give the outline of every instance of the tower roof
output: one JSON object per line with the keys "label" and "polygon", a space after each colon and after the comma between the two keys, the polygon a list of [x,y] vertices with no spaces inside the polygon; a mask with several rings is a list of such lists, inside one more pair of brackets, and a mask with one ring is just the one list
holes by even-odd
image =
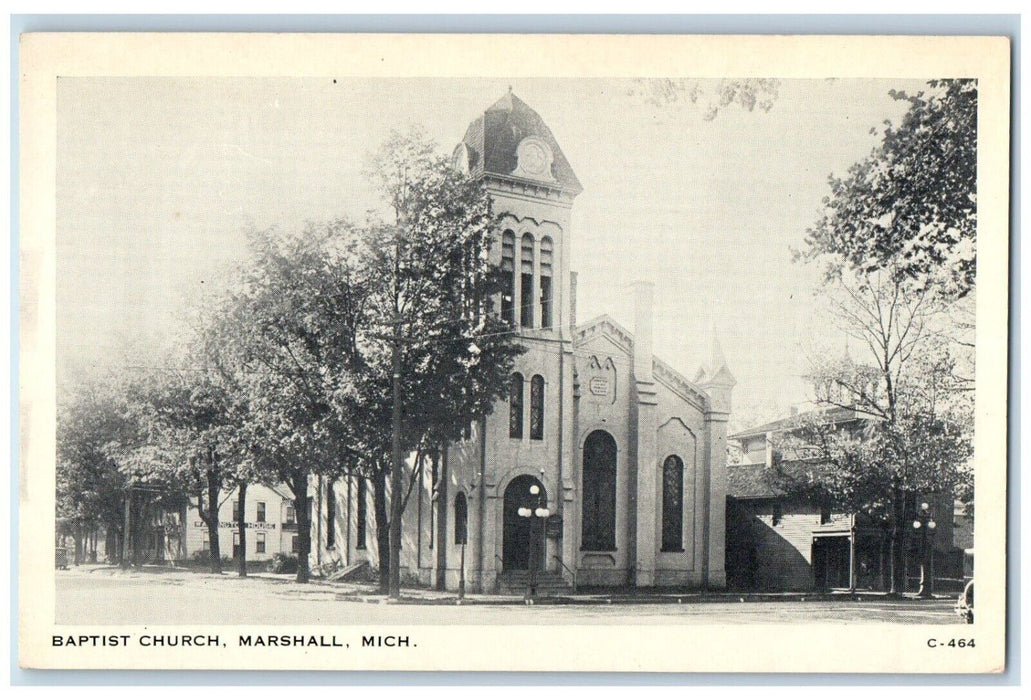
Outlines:
{"label": "tower roof", "polygon": [[560,188],[579,194],[583,188],[550,130],[541,117],[524,102],[510,91],[488,108],[470,124],[462,141],[469,152],[469,172],[474,176],[485,174],[512,176],[518,167],[517,149],[524,139],[533,136],[546,143],[552,153],[551,176]]}
{"label": "tower roof", "polygon": [[736,384],[736,380],[730,371],[715,329],[713,329],[710,357],[708,363],[700,369],[695,379],[696,383],[727,385],[732,386]]}

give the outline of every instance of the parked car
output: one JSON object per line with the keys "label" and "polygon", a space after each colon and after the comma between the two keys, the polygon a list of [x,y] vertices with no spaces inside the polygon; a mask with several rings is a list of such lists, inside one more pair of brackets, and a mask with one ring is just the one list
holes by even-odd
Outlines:
{"label": "parked car", "polygon": [[966,585],[957,600],[955,608],[956,613],[969,624],[972,624],[974,620],[974,583],[972,579]]}

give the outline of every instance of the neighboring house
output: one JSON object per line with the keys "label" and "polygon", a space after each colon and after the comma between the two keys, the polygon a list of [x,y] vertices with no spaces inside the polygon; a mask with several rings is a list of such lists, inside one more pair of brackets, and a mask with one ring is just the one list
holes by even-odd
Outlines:
{"label": "neighboring house", "polygon": [[[248,488],[243,518],[247,532],[246,541],[246,556],[249,561],[262,561],[271,559],[276,553],[291,553],[297,551],[297,522],[292,496],[286,486],[272,487],[251,484]],[[219,550],[223,558],[236,557],[240,546],[238,524],[239,518],[237,489],[229,489],[221,492],[219,508]],[[187,556],[195,559],[204,558],[211,549],[208,528],[198,513],[195,499],[192,499],[186,515],[185,539]]]}
{"label": "neighboring house", "polygon": [[[740,463],[728,466],[727,545],[726,567],[728,587],[739,590],[762,591],[796,591],[840,589],[886,590],[890,580],[890,540],[884,525],[860,514],[850,513],[786,493],[773,477],[775,460],[782,471],[821,469],[817,459],[796,455],[790,461],[775,453],[775,436],[793,430],[798,424],[798,415],[731,434],[727,439],[736,445]],[[944,583],[962,574],[962,553],[953,544],[954,507],[951,494],[937,498],[932,495],[913,498],[907,509],[915,513],[918,501],[928,502],[936,528],[932,540],[936,577]],[[847,430],[860,429],[867,419],[853,410],[836,408],[820,412],[820,418]],[[918,538],[910,536],[907,557],[911,590],[919,575]]]}

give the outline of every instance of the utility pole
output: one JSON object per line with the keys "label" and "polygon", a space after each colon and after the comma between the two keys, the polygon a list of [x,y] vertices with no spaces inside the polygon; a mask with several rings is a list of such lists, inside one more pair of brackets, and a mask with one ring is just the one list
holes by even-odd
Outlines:
{"label": "utility pole", "polygon": [[402,487],[401,410],[401,392],[400,319],[395,319],[394,333],[391,339],[392,371],[392,448],[390,532],[389,597],[396,600],[400,597],[400,561],[402,502]]}

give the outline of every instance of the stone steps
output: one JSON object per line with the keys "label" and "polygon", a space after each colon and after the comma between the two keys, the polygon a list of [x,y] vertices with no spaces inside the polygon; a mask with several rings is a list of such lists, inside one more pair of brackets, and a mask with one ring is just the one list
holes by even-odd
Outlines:
{"label": "stone steps", "polygon": [[[572,586],[560,574],[552,572],[540,572],[537,576],[536,588],[538,594],[547,595],[567,594],[572,592]],[[522,594],[526,591],[530,577],[528,571],[503,572],[498,578],[498,585],[499,593],[511,595]]]}

